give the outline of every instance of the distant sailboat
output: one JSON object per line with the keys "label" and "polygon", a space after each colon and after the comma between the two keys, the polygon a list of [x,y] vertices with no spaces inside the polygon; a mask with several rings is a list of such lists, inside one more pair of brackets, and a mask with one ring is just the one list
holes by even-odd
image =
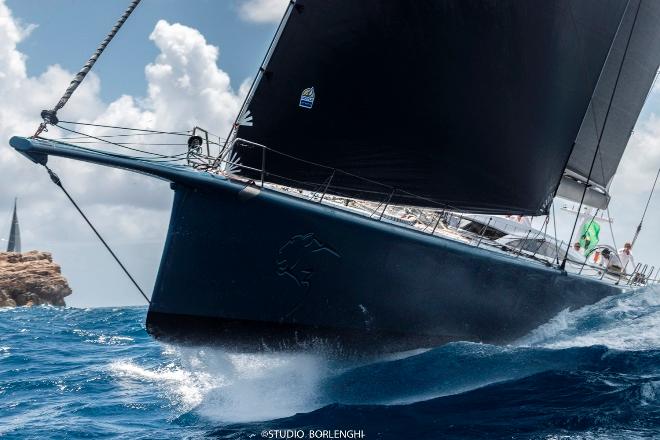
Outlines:
{"label": "distant sailboat", "polygon": [[7,248],[7,252],[14,252],[21,253],[21,246],[20,231],[18,219],[17,214],[17,199],[15,199],[14,204],[12,220]]}

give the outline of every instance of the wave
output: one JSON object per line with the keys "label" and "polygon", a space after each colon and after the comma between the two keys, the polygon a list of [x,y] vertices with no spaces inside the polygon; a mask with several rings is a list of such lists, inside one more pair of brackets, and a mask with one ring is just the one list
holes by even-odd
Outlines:
{"label": "wave", "polygon": [[[464,342],[452,343],[430,350],[385,358],[365,365],[335,363],[310,355],[301,360],[291,355],[244,355],[242,362],[233,362],[231,374],[224,369],[213,372],[206,363],[196,364],[212,375],[219,374],[226,380],[223,386],[215,388],[201,406],[200,413],[219,422],[261,420],[278,415],[308,412],[332,404],[355,405],[407,405],[447,396],[461,394],[496,384],[514,381],[547,373],[578,372],[583,371],[600,372],[608,368],[621,373],[654,374],[660,340],[660,297],[655,286],[607,298],[597,304],[573,311],[565,311],[515,344],[506,347]],[[634,360],[618,352],[622,350],[631,351],[650,350],[649,356],[636,355]],[[211,356],[207,350],[205,358],[218,359],[231,356],[218,352]],[[259,372],[257,379],[240,378],[247,371]]]}
{"label": "wave", "polygon": [[272,429],[360,429],[367,433],[380,433],[385,438],[425,438],[432,439],[497,438],[574,439],[597,438],[648,438],[656,436],[660,420],[657,396],[660,390],[660,381],[626,378],[615,380],[613,375],[594,375],[593,371],[585,370],[581,372],[549,371],[514,380],[493,384],[467,392],[404,405],[351,405],[333,404],[315,411],[265,423],[227,426],[214,430],[213,435],[220,438],[231,438],[237,431],[250,432]]}
{"label": "wave", "polygon": [[[108,418],[118,425],[115,435],[124,436],[121,426],[148,426],[157,437],[208,435],[220,438],[238,438],[267,429],[303,428],[364,429],[369,437],[394,438],[638,438],[659,435],[660,414],[660,295],[656,286],[617,295],[578,310],[567,310],[515,343],[505,347],[459,341],[431,349],[395,354],[364,362],[328,360],[319,354],[289,354],[283,353],[233,354],[205,347],[191,348],[163,345],[150,338],[144,330],[145,308],[83,309],[42,307],[5,310],[0,316],[0,393],[5,404],[4,413],[19,421],[0,430],[5,433],[42,432],[48,432],[66,415],[80,426],[102,427]],[[37,426],[30,418],[41,411],[51,425]],[[41,399],[60,404],[41,406]],[[22,396],[40,396],[27,401]],[[130,414],[143,415],[136,421]]]}
{"label": "wave", "polygon": [[643,350],[660,348],[660,290],[657,284],[606,298],[597,303],[574,311],[565,310],[546,324],[541,326],[519,341],[517,345],[542,346],[552,348],[581,347],[601,345],[620,350]]}
{"label": "wave", "polygon": [[169,347],[165,353],[173,358],[171,363],[147,369],[131,361],[117,361],[110,364],[108,369],[118,378],[151,383],[166,390],[169,400],[179,403],[184,413],[194,408],[196,414],[208,420],[223,422],[234,422],[271,419],[290,415],[300,411],[308,411],[323,406],[317,400],[318,381],[323,377],[325,365],[324,358],[302,354],[232,354],[214,349],[173,348]]}

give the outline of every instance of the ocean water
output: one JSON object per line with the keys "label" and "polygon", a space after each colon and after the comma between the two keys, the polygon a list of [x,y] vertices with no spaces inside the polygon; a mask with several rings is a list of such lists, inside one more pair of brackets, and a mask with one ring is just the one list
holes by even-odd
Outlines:
{"label": "ocean water", "polygon": [[144,329],[145,308],[84,309],[41,307],[0,310],[0,439],[114,438],[135,439],[196,438],[244,439],[273,438],[310,438],[310,434],[373,439],[615,439],[660,438],[660,289],[648,288],[606,299],[598,304],[571,312],[566,311],[513,345],[503,347],[463,342],[360,362],[328,360],[321,354],[229,354],[213,348],[183,348],[155,342]]}

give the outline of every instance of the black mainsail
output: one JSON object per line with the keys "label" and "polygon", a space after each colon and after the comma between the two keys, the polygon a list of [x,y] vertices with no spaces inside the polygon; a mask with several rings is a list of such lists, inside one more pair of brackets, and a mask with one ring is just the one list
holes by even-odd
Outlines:
{"label": "black mainsail", "polygon": [[[237,137],[270,147],[286,155],[269,152],[266,162],[267,180],[292,186],[311,188],[330,183],[327,191],[365,199],[436,207],[435,201],[469,212],[539,214],[546,213],[568,161],[610,50],[636,0],[545,1],[408,0],[299,0],[293,7],[247,107],[253,120],[237,129]],[[263,158],[259,149],[242,148],[239,142],[236,150],[243,165],[260,169]],[[372,181],[360,180],[339,172],[330,178],[333,167]],[[307,166],[293,157],[330,167]],[[629,75],[637,74],[631,61]],[[644,88],[634,86],[631,93]]]}
{"label": "black mainsail", "polygon": [[17,201],[15,198],[9,237],[8,241],[7,252],[21,252],[21,246],[20,231],[18,219],[17,214]]}

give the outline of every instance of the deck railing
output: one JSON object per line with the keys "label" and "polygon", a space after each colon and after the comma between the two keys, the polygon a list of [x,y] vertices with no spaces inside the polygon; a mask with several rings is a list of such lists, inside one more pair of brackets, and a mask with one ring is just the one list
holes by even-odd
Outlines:
{"label": "deck railing", "polygon": [[[517,248],[510,248],[486,237],[493,217],[490,217],[479,233],[469,232],[462,228],[467,221],[474,221],[449,205],[340,170],[297,158],[270,148],[264,145],[243,139],[237,137],[224,154],[213,157],[201,154],[193,155],[192,166],[207,170],[218,170],[230,178],[244,180],[257,186],[303,198],[315,203],[330,205],[336,208],[355,213],[380,221],[395,223],[424,234],[460,241],[477,247],[486,246],[495,251],[504,252],[517,258],[522,257],[534,262],[548,266],[559,268],[559,261],[552,261],[553,257],[537,255],[543,243],[548,243],[560,250],[571,243],[547,241],[545,233],[537,248],[533,252],[523,248],[533,231],[537,231],[533,239],[537,241],[541,232],[528,227],[526,235]],[[639,263],[630,274],[625,274],[625,268],[620,272],[614,271],[596,263],[589,262],[588,256],[581,263],[569,259],[569,263],[582,275],[585,268],[595,272],[584,276],[603,278],[607,276],[609,281],[618,285],[637,286],[660,282],[660,267],[653,277],[654,267]],[[278,155],[325,171],[327,177],[321,181],[306,182],[285,177],[268,171],[267,160],[270,155]],[[392,199],[398,195],[403,195],[414,205],[415,199],[427,207],[419,210],[432,210],[432,214],[425,213],[427,218],[421,220],[419,213],[415,216],[415,221],[407,222],[395,213],[388,213]],[[375,194],[382,196],[381,202],[367,201],[356,198],[351,188],[332,184],[341,175],[355,179],[372,186],[373,190],[359,190],[373,200]],[[237,153],[240,149],[255,150],[261,155],[259,168],[242,164]],[[521,228],[516,227],[514,233],[519,235]],[[416,222],[420,223],[425,227],[415,226]],[[441,225],[441,233],[436,233]]]}

